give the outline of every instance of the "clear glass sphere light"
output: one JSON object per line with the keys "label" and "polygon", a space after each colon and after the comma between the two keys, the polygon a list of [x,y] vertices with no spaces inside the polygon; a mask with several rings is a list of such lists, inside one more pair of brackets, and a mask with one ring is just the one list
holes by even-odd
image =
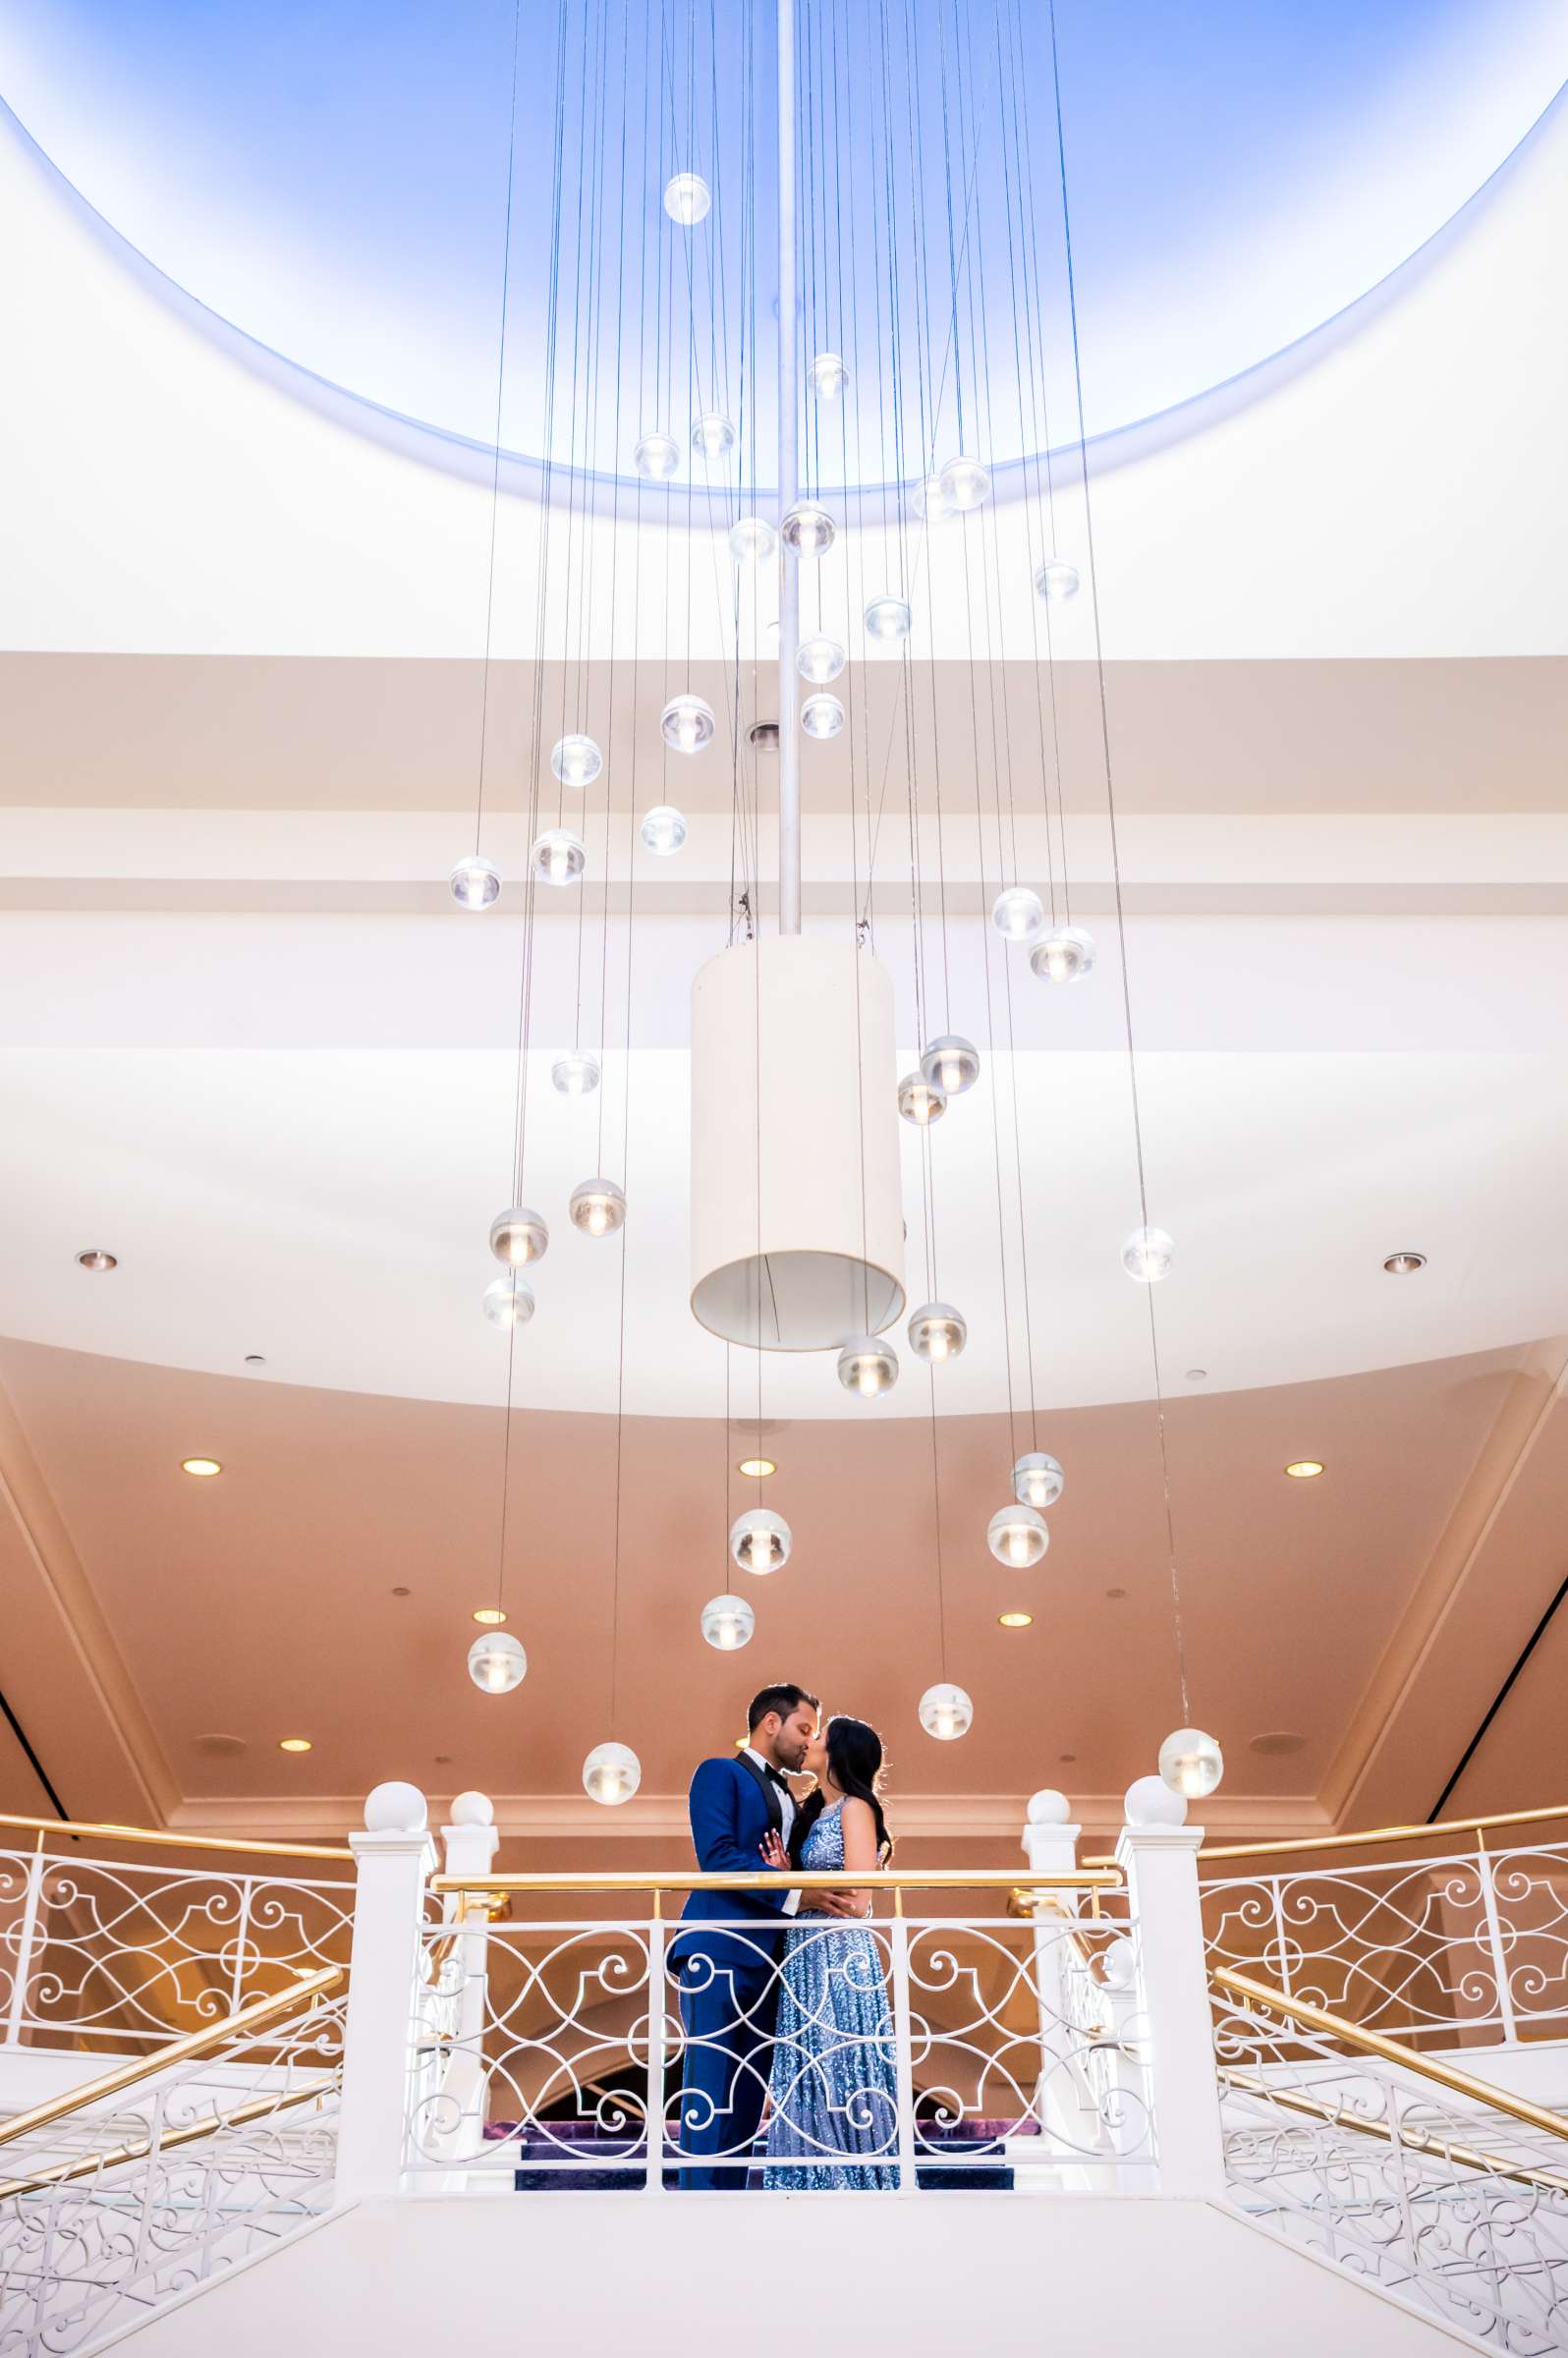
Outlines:
{"label": "clear glass sphere light", "polygon": [[790,1528],[783,1518],[770,1510],[757,1508],[742,1514],[732,1526],[729,1537],[730,1555],[740,1568],[752,1574],[765,1575],[782,1568],[788,1560],[792,1544]]}
{"label": "clear glass sphere light", "polygon": [[776,547],[776,534],[771,524],[762,518],[749,516],[738,519],[729,530],[728,544],[732,557],[739,563],[760,563],[772,556]]}
{"label": "clear glass sphere light", "polygon": [[943,1682],[928,1688],[920,1699],[919,1715],[924,1731],[938,1741],[953,1741],[965,1735],[973,1724],[974,1709],[970,1696],[958,1685]]}
{"label": "clear glass sphere light", "polygon": [[633,456],[636,472],[646,480],[664,481],[674,476],[680,463],[679,448],[672,436],[659,430],[643,436],[635,447]]}
{"label": "clear glass sphere light", "polygon": [[467,1662],[470,1677],[480,1691],[487,1694],[505,1694],[520,1685],[527,1674],[528,1658],[524,1647],[517,1638],[504,1630],[490,1629],[480,1635],[468,1650]]}
{"label": "clear glass sphere light", "polygon": [[802,642],[797,650],[797,669],[802,679],[814,686],[827,686],[845,669],[846,655],[844,647],[830,637],[818,636]]}
{"label": "clear glass sphere light", "polygon": [[715,733],[715,719],[712,707],[703,698],[689,692],[672,697],[661,714],[660,728],[664,742],[671,750],[685,754],[697,754],[710,743]]}
{"label": "clear glass sphere light", "polygon": [[956,1358],[963,1352],[968,1336],[967,1322],[961,1313],[949,1304],[932,1301],[916,1310],[909,1320],[907,1331],[912,1348],[921,1359],[937,1364]]}
{"label": "clear glass sphere light", "polygon": [[1168,1273],[1172,1264],[1174,1250],[1173,1238],[1161,1228],[1141,1225],[1132,1231],[1124,1242],[1121,1252],[1122,1264],[1127,1273],[1138,1282],[1149,1284],[1161,1281]]}
{"label": "clear glass sphere light", "polygon": [[485,1319],[499,1329],[509,1330],[530,1321],[534,1314],[535,1300],[532,1287],[518,1271],[512,1270],[493,1278],[485,1288],[480,1302]]}
{"label": "clear glass sphere light", "polygon": [[566,888],[580,881],[586,867],[586,849],[582,839],[570,830],[556,827],[544,831],[535,841],[532,855],[532,871],[539,882],[555,888]]}
{"label": "clear glass sphere light", "polygon": [[501,889],[501,872],[492,862],[476,854],[460,859],[451,871],[448,883],[452,896],[461,909],[476,911],[490,907],[499,896]]}
{"label": "clear glass sphere light", "polygon": [[683,814],[674,806],[663,805],[650,808],[640,823],[640,838],[649,852],[661,857],[670,857],[679,851],[687,840],[688,824]]}
{"label": "clear glass sphere light", "polygon": [[1201,1730],[1186,1728],[1172,1732],[1162,1743],[1158,1758],[1158,1773],[1169,1788],[1189,1799],[1204,1799],[1214,1792],[1222,1780],[1224,1766],[1221,1748],[1213,1737]]}
{"label": "clear glass sphere light", "polygon": [[1031,1505],[1015,1502],[1000,1509],[991,1517],[987,1527],[987,1546],[997,1561],[1012,1569],[1028,1568],[1041,1560],[1049,1545],[1049,1534],[1043,1516]]}
{"label": "clear glass sphere light", "polygon": [[927,1079],[924,1073],[918,1071],[905,1076],[898,1085],[897,1100],[900,1114],[915,1126],[927,1127],[940,1119],[947,1109],[947,1094],[939,1085]]}
{"label": "clear glass sphere light", "polygon": [[1084,928],[1070,924],[1052,927],[1037,941],[1031,954],[1031,967],[1036,976],[1053,983],[1068,983],[1084,978],[1091,972],[1095,962],[1096,946],[1092,936]]}
{"label": "clear glass sphere light", "polygon": [[818,741],[830,739],[841,733],[845,723],[845,709],[840,700],[831,693],[820,691],[805,699],[801,706],[800,723],[803,733],[810,738]]}
{"label": "clear glass sphere light", "polygon": [[685,171],[672,175],[663,192],[663,205],[668,216],[680,227],[695,227],[706,217],[711,207],[711,192],[705,181],[695,172]]}
{"label": "clear glass sphere light", "polygon": [[550,763],[553,774],[562,784],[579,789],[585,788],[599,776],[603,766],[602,754],[596,742],[587,734],[576,732],[563,736],[552,749]]}
{"label": "clear glass sphere light", "polygon": [[973,1087],[980,1074],[980,1053],[971,1041],[961,1036],[942,1036],[932,1040],[923,1053],[920,1068],[925,1079],[935,1083],[949,1096],[963,1094]]}
{"label": "clear glass sphere light", "polygon": [[820,557],[830,549],[836,537],[836,525],[827,511],[813,502],[800,502],[791,508],[783,518],[780,536],[785,546],[800,558],[812,559]]}
{"label": "clear glass sphere light", "polygon": [[611,1741],[596,1745],[586,1757],[583,1771],[583,1784],[589,1797],[605,1806],[619,1806],[634,1796],[641,1784],[642,1767],[637,1754],[625,1745]]}
{"label": "clear glass sphere light", "polygon": [[1002,890],[992,905],[991,923],[1003,939],[1011,943],[1028,943],[1040,932],[1045,923],[1045,910],[1039,895],[1027,886],[1015,885]]}
{"label": "clear glass sphere light", "polygon": [[620,1187],[607,1177],[595,1177],[582,1182],[573,1190],[569,1203],[569,1217],[576,1228],[593,1238],[619,1232],[626,1218],[626,1199]]}
{"label": "clear glass sphere light", "polygon": [[732,421],[720,412],[708,412],[699,417],[692,428],[693,448],[701,455],[709,458],[722,457],[735,448],[736,430]]}
{"label": "clear glass sphere light", "polygon": [[756,1616],[754,1607],[745,1600],[728,1592],[709,1600],[701,1609],[700,1626],[702,1637],[708,1645],[721,1652],[738,1651],[750,1642],[755,1632]]}
{"label": "clear glass sphere light", "polygon": [[989,476],[979,461],[960,455],[948,461],[940,471],[939,483],[948,504],[956,513],[972,512],[982,504],[989,490]]}
{"label": "clear glass sphere light", "polygon": [[528,1207],[510,1207],[495,1216],[489,1232],[490,1250],[496,1259],[509,1266],[518,1267],[541,1259],[548,1248],[549,1233],[547,1224],[541,1215]]}
{"label": "clear glass sphere light", "polygon": [[1049,556],[1036,568],[1034,578],[1036,594],[1044,601],[1054,603],[1066,602],[1077,594],[1080,587],[1080,577],[1077,568],[1056,556]]}
{"label": "clear glass sphere light", "polygon": [[915,485],[911,494],[911,504],[917,516],[931,526],[947,521],[955,511],[940,477],[932,475]]}
{"label": "clear glass sphere light", "polygon": [[912,609],[906,601],[891,595],[883,595],[868,602],[865,609],[864,620],[867,635],[875,644],[883,646],[898,646],[908,638],[912,627]]}
{"label": "clear glass sphere light", "polygon": [[895,1351],[881,1336],[861,1334],[847,1338],[838,1355],[837,1373],[843,1387],[862,1398],[879,1397],[892,1389],[898,1379],[899,1364]]}
{"label": "clear glass sphere light", "polygon": [[1064,1473],[1060,1464],[1051,1454],[1032,1452],[1018,1458],[1013,1469],[1014,1495],[1017,1501],[1039,1512],[1054,1504],[1061,1495],[1064,1488]]}
{"label": "clear glass sphere light", "polygon": [[824,351],[814,356],[808,368],[809,381],[816,398],[824,401],[837,399],[845,390],[849,381],[849,370],[843,359],[835,353]]}
{"label": "clear glass sphere light", "polygon": [[600,1081],[600,1066],[598,1058],[589,1051],[574,1050],[557,1059],[551,1067],[551,1082],[557,1092],[571,1097],[587,1096],[596,1090]]}

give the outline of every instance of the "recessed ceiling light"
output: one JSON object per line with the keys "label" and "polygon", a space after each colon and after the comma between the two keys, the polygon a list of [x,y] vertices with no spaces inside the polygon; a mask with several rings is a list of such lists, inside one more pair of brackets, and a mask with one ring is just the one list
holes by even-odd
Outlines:
{"label": "recessed ceiling light", "polygon": [[1031,1613],[1023,1611],[1009,1611],[998,1615],[998,1625],[1005,1629],[1020,1629],[1032,1626],[1034,1617]]}
{"label": "recessed ceiling light", "polygon": [[1105,1592],[1106,1599],[1113,1600],[1120,1600],[1125,1599],[1128,1593],[1126,1587],[1110,1587]]}
{"label": "recessed ceiling light", "polygon": [[749,732],[750,743],[758,753],[778,753],[780,738],[779,726],[777,722],[763,720],[753,724]]}
{"label": "recessed ceiling light", "polygon": [[249,1368],[256,1369],[263,1368],[266,1364],[264,1355],[257,1353],[246,1354],[244,1364]]}
{"label": "recessed ceiling light", "polygon": [[1207,1376],[1207,1369],[1198,1367],[1186,1370],[1186,1379],[1194,1382],[1205,1380]]}
{"label": "recessed ceiling light", "polygon": [[1284,1468],[1285,1475],[1293,1479],[1303,1480],[1315,1478],[1324,1473],[1324,1464],[1320,1461],[1303,1459],[1289,1463]]}
{"label": "recessed ceiling light", "polygon": [[1075,1752],[1064,1752],[1058,1756],[1060,1764],[1074,1764],[1078,1757]]}
{"label": "recessed ceiling light", "polygon": [[279,1740],[279,1749],[289,1754],[307,1754],[312,1749],[311,1740],[297,1736]]}
{"label": "recessed ceiling light", "polygon": [[406,1598],[412,1593],[410,1587],[399,1585],[392,1588],[389,1593],[395,1598]]}
{"label": "recessed ceiling light", "polygon": [[473,1609],[472,1619],[480,1626],[493,1627],[504,1625],[508,1618],[506,1611],[498,1606],[482,1606]]}
{"label": "recessed ceiling light", "polygon": [[199,1478],[210,1478],[219,1475],[223,1470],[220,1461],[207,1457],[196,1456],[185,1458],[182,1462],[182,1469],[189,1475]]}
{"label": "recessed ceiling light", "polygon": [[452,1765],[453,1756],[439,1755],[433,1757],[434,1765],[441,1766],[448,1766]]}
{"label": "recessed ceiling light", "polygon": [[1418,1251],[1401,1249],[1384,1259],[1382,1265],[1386,1273],[1403,1275],[1416,1273],[1427,1265],[1427,1255]]}
{"label": "recessed ceiling light", "polygon": [[1292,1731],[1271,1731],[1260,1734],[1251,1739],[1249,1748],[1256,1754],[1264,1757],[1283,1757],[1298,1753],[1305,1749],[1307,1742],[1305,1735]]}
{"label": "recessed ceiling light", "polygon": [[775,1460],[762,1456],[745,1458],[739,1461],[737,1470],[741,1475],[755,1479],[763,1479],[773,1475],[777,1471]]}
{"label": "recessed ceiling light", "polygon": [[89,1249],[78,1253],[76,1257],[79,1265],[92,1272],[105,1272],[117,1267],[117,1256],[103,1249]]}

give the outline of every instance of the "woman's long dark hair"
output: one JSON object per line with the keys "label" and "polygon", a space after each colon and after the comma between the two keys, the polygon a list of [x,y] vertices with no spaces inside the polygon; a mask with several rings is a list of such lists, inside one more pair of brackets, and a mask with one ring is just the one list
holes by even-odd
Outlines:
{"label": "woman's long dark hair", "polygon": [[[843,1796],[867,1801],[874,1816],[878,1861],[885,1866],[895,1847],[886,1823],[878,1788],[883,1769],[883,1747],[878,1733],[867,1723],[847,1715],[836,1715],[828,1720],[824,1734],[829,1772]],[[826,1805],[826,1793],[820,1785],[810,1794],[796,1815],[791,1841],[791,1861],[798,1865],[805,1838]]]}

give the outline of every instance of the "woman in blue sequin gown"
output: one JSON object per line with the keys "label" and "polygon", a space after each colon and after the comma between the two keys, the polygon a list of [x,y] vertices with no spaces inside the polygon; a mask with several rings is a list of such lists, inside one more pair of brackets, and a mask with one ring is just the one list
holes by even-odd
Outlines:
{"label": "woman in blue sequin gown", "polygon": [[[893,2033],[881,1945],[865,1925],[833,1918],[793,1923],[786,1936],[774,2044],[763,2184],[769,2190],[886,2190],[896,2188],[897,2105]],[[770,1864],[808,1870],[871,1870],[886,1862],[892,1848],[876,1787],[883,1760],[880,1739],[867,1723],[840,1715],[830,1720],[809,1749],[804,1767],[816,1777],[816,1788],[798,1813],[791,1858],[786,1860],[775,1834],[762,1849]],[[862,1893],[857,1914],[869,1915],[869,1893]]]}

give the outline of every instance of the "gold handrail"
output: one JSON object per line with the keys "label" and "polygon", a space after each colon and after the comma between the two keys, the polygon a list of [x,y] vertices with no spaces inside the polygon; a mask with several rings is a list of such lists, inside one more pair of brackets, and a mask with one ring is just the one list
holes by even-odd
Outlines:
{"label": "gold handrail", "polygon": [[[1451,1833],[1476,1831],[1568,1819],[1568,1805],[1414,1825],[1397,1825],[1354,1833],[1312,1835],[1255,1842],[1211,1845],[1205,1842],[1199,1855],[1201,1861],[1329,1851],[1439,1837]],[[1113,1863],[1107,1855],[1086,1861],[1092,1867]]]}
{"label": "gold handrail", "polygon": [[1568,2118],[1378,2033],[1368,2030],[1308,2001],[1294,1997],[1226,1968],[1213,1968],[1209,1979],[1228,1993],[1239,1994],[1322,2035],[1337,2039],[1373,2056],[1431,2080],[1450,2092],[1510,2115],[1532,2126],[1568,2141]]}
{"label": "gold handrail", "polygon": [[[271,2113],[291,2109],[334,2092],[331,2083],[251,2100],[227,2114],[212,2113],[195,2121],[164,2129],[155,2144],[160,2155],[224,2129],[241,2126]],[[0,2202],[143,2158],[154,2150],[154,2140],[149,2137],[68,2162],[26,2177],[0,2183]]]}
{"label": "gold handrail", "polygon": [[119,1825],[33,1818],[0,1813],[0,1826],[70,1836],[88,1836],[126,1842],[244,1855],[295,1857],[354,1863],[355,1854],[348,1847],[260,1841],[161,1831]]}
{"label": "gold handrail", "polygon": [[679,1871],[663,1874],[621,1872],[588,1876],[566,1873],[432,1877],[428,1887],[435,1893],[582,1892],[688,1893],[706,1891],[760,1891],[836,1889],[878,1890],[1056,1888],[1097,1890],[1121,1887],[1121,1870],[1112,1864],[1107,1869],[1020,1875],[1019,1871],[946,1870],[920,1871],[884,1870],[730,1874]]}
{"label": "gold handrail", "polygon": [[52,2123],[95,2102],[224,2044],[237,2034],[257,2030],[331,1988],[344,1978],[342,1967],[319,1968],[283,1989],[195,2032],[185,2034],[150,2055],[137,2057],[1,2123],[0,2146]]}
{"label": "gold handrail", "polygon": [[1218,2076],[1230,2087],[1264,2100],[1271,2105],[1305,2114],[1386,2143],[1390,2132],[1407,2148],[1520,2183],[1542,2185],[1553,2191],[1568,2192],[1568,2175],[1539,2169],[1415,2130],[1401,2123],[1375,2122],[1310,2095],[1306,2091],[1265,2081],[1254,2074],[1221,2069]]}

